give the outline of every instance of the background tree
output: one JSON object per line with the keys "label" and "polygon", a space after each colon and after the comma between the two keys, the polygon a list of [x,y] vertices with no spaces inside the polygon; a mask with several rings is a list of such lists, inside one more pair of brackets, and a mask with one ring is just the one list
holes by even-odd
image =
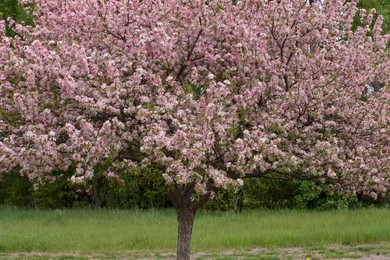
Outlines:
{"label": "background tree", "polygon": [[[369,10],[373,8],[380,14],[384,17],[383,32],[388,33],[390,30],[390,2],[386,0],[360,0],[357,7],[362,8]],[[377,14],[376,13],[375,18],[379,15]]]}
{"label": "background tree", "polygon": [[[31,25],[33,24],[32,17],[24,11],[24,7],[23,6],[19,4],[17,0],[2,0],[0,3],[0,19],[2,19],[6,20],[6,24],[8,25],[7,20],[8,17],[10,17],[15,21],[19,23],[21,23]],[[6,34],[9,36],[14,36],[14,32],[12,32],[12,29],[7,26],[6,29]]]}
{"label": "background tree", "polygon": [[[1,22],[0,65],[0,126],[1,174],[16,170],[36,183],[53,182],[56,177],[53,173],[75,167],[74,183],[83,183],[97,174],[119,179],[116,173],[135,166],[153,166],[159,168],[169,188],[169,195],[177,211],[179,229],[177,258],[189,259],[192,227],[196,211],[220,190],[239,187],[245,178],[317,180],[341,192],[362,192],[375,197],[389,187],[389,54],[385,51],[389,36],[381,34],[382,17],[373,22],[373,13],[360,12],[362,25],[354,31],[351,27],[357,12],[356,1],[327,0],[321,6],[297,0],[241,1],[234,5],[228,0],[187,2],[174,0],[154,1],[123,0],[119,1],[85,0],[59,2],[55,0],[34,0],[35,27],[11,23],[17,36],[10,38],[4,34],[5,24]],[[371,82],[382,82],[386,85],[378,93],[366,94],[366,86]]]}

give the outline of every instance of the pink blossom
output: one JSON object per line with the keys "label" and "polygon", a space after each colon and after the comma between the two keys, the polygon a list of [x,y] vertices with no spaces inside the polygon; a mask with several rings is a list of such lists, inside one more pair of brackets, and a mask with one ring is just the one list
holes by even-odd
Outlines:
{"label": "pink blossom", "polygon": [[[320,180],[331,179],[331,187],[367,194],[384,192],[389,189],[390,155],[390,92],[389,88],[390,60],[386,47],[390,36],[381,34],[382,16],[375,20],[374,11],[367,14],[360,12],[355,1],[327,0],[321,5],[310,5],[298,0],[239,1],[233,5],[231,0],[199,1],[132,1],[124,0],[112,1],[78,0],[70,1],[34,0],[34,28],[15,24],[18,36],[12,38],[4,35],[5,22],[0,22],[0,111],[8,111],[0,114],[0,176],[18,168],[34,182],[53,181],[53,170],[76,168],[75,176],[70,179],[77,183],[84,183],[96,173],[92,170],[103,164],[109,168],[107,172],[120,173],[119,169],[138,166],[158,165],[167,184],[178,194],[187,186],[190,196],[206,198],[214,196],[216,190],[240,186],[244,177],[307,178]],[[352,25],[358,11],[363,24],[352,31]],[[381,90],[367,93],[367,88],[375,82],[381,83]]]}

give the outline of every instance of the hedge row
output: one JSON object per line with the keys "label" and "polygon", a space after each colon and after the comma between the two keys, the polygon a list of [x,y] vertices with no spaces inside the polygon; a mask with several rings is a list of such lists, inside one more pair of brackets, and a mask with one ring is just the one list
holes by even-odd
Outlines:
{"label": "hedge row", "polygon": [[[167,189],[159,171],[155,169],[149,168],[131,172],[124,175],[122,180],[108,179],[103,176],[96,176],[86,187],[73,184],[69,181],[70,173],[64,172],[54,183],[42,185],[36,191],[27,178],[14,173],[6,175],[0,185],[0,204],[23,207],[46,208],[98,207],[119,208],[166,208],[171,206],[167,193]],[[373,201],[370,197],[358,195],[344,195],[333,193],[327,188],[320,189],[312,181],[287,181],[256,179],[247,179],[241,189],[237,193],[232,190],[223,191],[217,194],[216,198],[204,206],[205,210],[217,210],[221,211],[251,209],[257,208],[274,209],[292,208],[299,209],[326,209],[357,208],[369,206],[388,206],[390,197],[380,197],[377,201]]]}

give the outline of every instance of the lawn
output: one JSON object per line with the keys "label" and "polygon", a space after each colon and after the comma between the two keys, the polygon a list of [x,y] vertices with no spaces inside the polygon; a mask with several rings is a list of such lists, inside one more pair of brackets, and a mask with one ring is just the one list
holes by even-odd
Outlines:
{"label": "lawn", "polygon": [[[193,234],[193,251],[211,254],[239,252],[249,257],[251,252],[261,254],[289,254],[292,248],[300,248],[300,253],[307,254],[314,251],[323,250],[322,255],[334,252],[358,251],[375,253],[379,244],[386,255],[390,250],[390,209],[362,209],[360,210],[314,211],[297,211],[293,210],[271,211],[256,210],[239,213],[213,213],[201,212],[196,219]],[[83,209],[61,210],[25,210],[1,208],[0,213],[0,259],[8,259],[16,252],[24,252],[19,258],[26,252],[39,252],[45,256],[64,252],[68,254],[102,254],[106,256],[115,254],[138,255],[171,256],[175,250],[177,226],[174,210],[103,210]],[[362,250],[358,249],[366,244],[372,245]],[[349,249],[340,250],[341,246]],[[336,247],[333,251],[328,248]]]}

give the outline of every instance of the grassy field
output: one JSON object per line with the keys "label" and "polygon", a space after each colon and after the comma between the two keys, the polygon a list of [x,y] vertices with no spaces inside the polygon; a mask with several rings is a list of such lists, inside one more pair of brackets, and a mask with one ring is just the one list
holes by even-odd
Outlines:
{"label": "grassy field", "polygon": [[[143,254],[153,253],[162,256],[166,253],[171,253],[175,251],[177,225],[174,210],[143,211],[135,210],[101,210],[85,209],[45,211],[41,210],[19,210],[3,208],[0,211],[0,257],[10,257],[12,252],[69,252],[81,254],[101,253],[106,255],[122,253],[129,254]],[[314,212],[310,211],[248,211],[241,213],[201,213],[197,215],[193,233],[192,251],[214,253],[232,250],[243,252],[253,252],[254,248],[265,248],[274,250],[278,254],[275,250],[298,247],[313,250],[321,250],[333,245],[352,247],[358,247],[362,244],[381,245],[386,252],[390,251],[390,209],[366,209],[362,210],[349,210]],[[372,246],[363,250],[364,251],[374,250]]]}

